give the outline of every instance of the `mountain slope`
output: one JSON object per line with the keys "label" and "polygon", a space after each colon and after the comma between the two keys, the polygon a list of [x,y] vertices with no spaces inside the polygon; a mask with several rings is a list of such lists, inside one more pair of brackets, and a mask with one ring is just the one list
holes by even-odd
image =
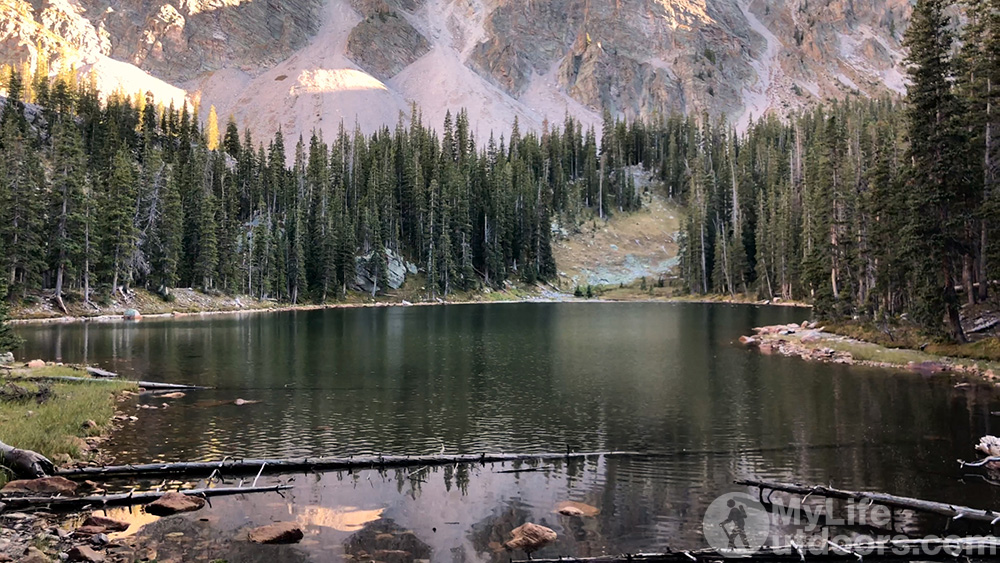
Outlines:
{"label": "mountain slope", "polygon": [[910,0],[832,0],[823,4],[806,0],[770,3],[765,0],[546,0],[155,0],[0,0],[0,61],[49,60],[55,70],[65,64],[97,69],[103,89],[152,90],[158,98],[178,98],[185,93],[206,112],[214,104],[221,116],[233,115],[263,140],[279,128],[295,137],[317,127],[329,138],[342,123],[369,131],[409,116],[411,102],[419,105],[427,122],[440,124],[447,109],[468,108],[471,122],[483,140],[490,130],[507,131],[516,116],[524,129],[541,129],[545,120],[560,122],[567,111],[599,129],[602,110],[629,117],[692,112],[728,117],[742,126],[770,110],[784,112],[854,91],[867,95],[903,91],[900,39],[911,9]]}

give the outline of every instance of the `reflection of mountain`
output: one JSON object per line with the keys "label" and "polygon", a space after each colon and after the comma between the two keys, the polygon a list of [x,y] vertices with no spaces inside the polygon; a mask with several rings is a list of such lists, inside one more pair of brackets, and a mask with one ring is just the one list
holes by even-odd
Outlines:
{"label": "reflection of mountain", "polygon": [[330,528],[340,531],[352,532],[362,530],[366,524],[380,519],[385,509],[364,510],[353,507],[344,507],[330,508],[313,505],[295,507],[296,515],[296,521],[305,526],[316,526]]}
{"label": "reflection of mountain", "polygon": [[[639,449],[662,454],[648,459],[591,460],[546,470],[509,474],[493,473],[511,467],[470,465],[430,468],[409,478],[410,472],[324,474],[297,506],[386,508],[385,516],[412,528],[444,558],[453,546],[475,555],[467,530],[497,507],[517,498],[536,524],[544,516],[560,535],[561,554],[702,546],[701,519],[706,506],[742,475],[885,490],[904,495],[977,506],[1000,502],[1000,491],[958,483],[953,459],[972,456],[973,440],[995,426],[996,391],[975,386],[956,390],[948,380],[758,356],[733,343],[753,326],[803,320],[804,311],[721,305],[675,304],[572,304],[480,305],[337,310],[176,321],[152,320],[135,325],[93,323],[18,327],[29,340],[28,357],[83,359],[124,374],[216,386],[172,401],[167,409],[139,411],[140,421],[116,434],[106,446],[121,462],[220,458],[224,455],[268,457],[394,453],[554,451],[593,449]],[[551,513],[565,499],[585,502],[602,509],[593,522],[576,523]],[[198,400],[260,399],[255,405],[198,408]]]}

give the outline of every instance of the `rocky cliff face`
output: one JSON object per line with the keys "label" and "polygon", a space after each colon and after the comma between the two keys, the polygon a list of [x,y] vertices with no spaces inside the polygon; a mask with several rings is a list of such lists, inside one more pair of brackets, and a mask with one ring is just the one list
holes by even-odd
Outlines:
{"label": "rocky cliff face", "polygon": [[99,68],[102,81],[129,89],[199,98],[205,112],[210,103],[246,122],[259,135],[271,135],[279,126],[295,134],[318,128],[331,135],[342,120],[369,129],[395,121],[412,101],[421,105],[428,120],[440,121],[445,110],[465,106],[483,138],[490,129],[506,130],[515,116],[528,128],[539,128],[545,119],[559,121],[567,111],[597,125],[603,110],[630,117],[695,112],[728,117],[743,125],[769,111],[783,112],[854,92],[870,96],[904,89],[900,40],[911,10],[909,0],[595,0],[0,0],[0,62],[49,59],[55,69],[64,64]]}

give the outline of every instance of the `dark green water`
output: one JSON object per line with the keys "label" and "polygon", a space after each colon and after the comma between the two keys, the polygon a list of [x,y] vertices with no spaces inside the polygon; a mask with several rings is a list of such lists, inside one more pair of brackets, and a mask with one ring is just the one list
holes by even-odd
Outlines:
{"label": "dark green water", "polygon": [[[998,490],[978,481],[962,482],[955,458],[974,459],[973,444],[995,424],[989,411],[1000,409],[994,390],[976,385],[955,389],[955,380],[759,355],[734,343],[753,326],[805,320],[809,312],[803,309],[693,304],[559,304],[551,303],[332,310],[117,323],[24,326],[22,357],[89,363],[138,378],[214,386],[173,401],[144,396],[140,401],[165,408],[135,411],[140,420],[117,434],[106,446],[120,462],[217,459],[225,455],[262,457],[500,451],[639,450],[663,455],[648,459],[600,460],[526,473],[498,473],[500,466],[429,469],[418,474],[366,472],[297,477],[288,499],[270,495],[214,501],[211,520],[199,529],[195,518],[177,548],[206,557],[250,558],[238,533],[245,525],[293,518],[309,525],[305,543],[279,552],[286,560],[337,560],[354,528],[344,522],[372,510],[429,544],[433,561],[507,560],[488,548],[508,529],[526,520],[547,524],[560,533],[560,541],[537,555],[594,555],[702,546],[701,519],[705,507],[740,475],[876,490],[996,508]],[[581,521],[552,513],[556,503],[568,499],[600,508],[599,517]],[[251,405],[216,404],[238,398],[260,401]]]}

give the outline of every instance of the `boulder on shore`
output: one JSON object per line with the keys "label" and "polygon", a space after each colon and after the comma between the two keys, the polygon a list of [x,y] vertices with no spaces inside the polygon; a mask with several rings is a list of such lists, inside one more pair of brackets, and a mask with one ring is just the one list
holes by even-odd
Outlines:
{"label": "boulder on shore", "polygon": [[352,288],[356,290],[371,294],[388,289],[398,289],[404,284],[407,273],[416,274],[416,266],[404,259],[390,249],[386,249],[385,256],[385,271],[386,279],[379,280],[377,273],[379,269],[374,251],[364,256],[357,257],[355,269],[356,275]]}
{"label": "boulder on shore", "polygon": [[519,549],[527,553],[533,552],[556,540],[557,536],[556,532],[547,527],[528,522],[512,530],[512,539],[505,543],[505,547],[512,550]]}
{"label": "boulder on shore", "polygon": [[145,507],[146,512],[158,516],[165,516],[183,512],[195,511],[204,507],[206,503],[204,499],[175,492],[170,492]]}
{"label": "boulder on shore", "polygon": [[284,522],[264,526],[253,529],[247,534],[251,542],[263,544],[283,544],[296,543],[303,539],[304,535],[302,530],[299,525],[293,522]]}
{"label": "boulder on shore", "polygon": [[69,561],[77,562],[96,563],[103,563],[105,559],[104,555],[87,546],[76,546],[69,551]]}

